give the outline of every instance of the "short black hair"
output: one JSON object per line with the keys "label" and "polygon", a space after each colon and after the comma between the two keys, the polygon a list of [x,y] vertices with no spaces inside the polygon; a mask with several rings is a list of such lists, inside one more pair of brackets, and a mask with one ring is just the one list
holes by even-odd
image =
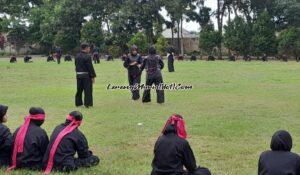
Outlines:
{"label": "short black hair", "polygon": [[32,107],[29,109],[29,113],[32,115],[43,114],[45,114],[44,108],[43,110],[41,107]]}
{"label": "short black hair", "polygon": [[0,123],[4,122],[3,121],[3,117],[6,115],[8,108],[8,106],[2,105],[0,105]]}
{"label": "short black hair", "polygon": [[69,115],[74,117],[76,121],[81,121],[83,118],[83,116],[81,112],[77,111],[72,111]]}
{"label": "short black hair", "polygon": [[149,54],[153,55],[156,54],[156,50],[154,46],[151,46],[148,50]]}
{"label": "short black hair", "polygon": [[82,43],[81,46],[81,50],[85,50],[86,48],[90,47],[89,44],[85,43]]}

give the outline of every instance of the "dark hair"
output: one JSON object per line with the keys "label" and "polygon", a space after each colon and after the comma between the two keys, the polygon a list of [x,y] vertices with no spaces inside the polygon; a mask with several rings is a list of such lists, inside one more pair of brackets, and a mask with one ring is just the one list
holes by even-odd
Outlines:
{"label": "dark hair", "polygon": [[87,43],[83,43],[82,45],[81,43],[81,50],[85,50],[86,48],[90,47]]}
{"label": "dark hair", "polygon": [[154,46],[151,46],[148,50],[149,54],[152,55],[156,54],[156,50]]}
{"label": "dark hair", "polygon": [[292,148],[292,138],[288,131],[282,130],[278,130],[280,131],[275,132],[273,136],[271,141],[270,148],[274,151],[290,151]]}
{"label": "dark hair", "polygon": [[4,122],[3,121],[3,117],[6,115],[8,108],[8,106],[2,105],[0,105],[0,123]]}
{"label": "dark hair", "polygon": [[[29,109],[29,113],[32,115],[43,114],[45,114],[44,108],[43,110],[41,107],[32,107]],[[33,123],[38,126],[41,126],[44,122],[44,120],[36,120],[32,119],[31,122],[32,123]]]}
{"label": "dark hair", "polygon": [[83,119],[83,116],[81,112],[77,111],[72,111],[69,115],[73,116],[75,119],[75,120],[80,121]]}

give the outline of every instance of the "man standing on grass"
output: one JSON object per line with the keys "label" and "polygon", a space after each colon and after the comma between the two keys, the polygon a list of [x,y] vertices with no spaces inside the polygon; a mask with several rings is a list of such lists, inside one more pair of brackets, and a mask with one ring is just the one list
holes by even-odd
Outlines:
{"label": "man standing on grass", "polygon": [[[88,108],[93,106],[93,98],[92,94],[93,88],[93,84],[95,81],[96,74],[93,66],[91,58],[88,54],[90,53],[90,46],[87,44],[82,44],[81,47],[81,52],[76,55],[75,60],[76,71],[77,83],[77,90],[75,98],[75,105],[78,107],[84,105],[84,106]],[[83,91],[85,96],[84,99],[84,103],[83,105],[82,99],[82,93]]]}

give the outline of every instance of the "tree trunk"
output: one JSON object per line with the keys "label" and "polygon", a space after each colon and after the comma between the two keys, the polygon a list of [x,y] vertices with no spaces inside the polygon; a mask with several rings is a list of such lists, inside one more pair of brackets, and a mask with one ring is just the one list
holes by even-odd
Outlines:
{"label": "tree trunk", "polygon": [[181,27],[180,33],[181,31],[181,55],[184,55],[184,48],[183,35],[183,18],[181,18],[181,26],[180,29]]}
{"label": "tree trunk", "polygon": [[180,25],[178,20],[177,22],[177,50],[178,48],[177,52],[180,53],[181,48],[180,47],[180,32],[179,34],[180,30]]}
{"label": "tree trunk", "polygon": [[174,46],[174,27],[172,27],[171,30],[172,37],[171,44],[173,48]]}
{"label": "tree trunk", "polygon": [[109,20],[107,19],[105,20],[106,22],[108,33],[110,33],[110,31]]}

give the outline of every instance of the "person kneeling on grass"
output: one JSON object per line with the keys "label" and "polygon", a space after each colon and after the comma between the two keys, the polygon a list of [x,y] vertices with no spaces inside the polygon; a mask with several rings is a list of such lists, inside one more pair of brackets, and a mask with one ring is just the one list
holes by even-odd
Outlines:
{"label": "person kneeling on grass", "polygon": [[25,123],[19,127],[15,132],[13,138],[14,138],[13,151],[11,161],[11,166],[7,170],[8,172],[16,168],[27,168],[33,170],[40,170],[42,167],[42,160],[45,152],[48,145],[49,141],[47,134],[43,128],[39,127],[44,123],[45,117],[45,111],[41,108],[32,107],[29,111],[29,115],[25,117]]}
{"label": "person kneeling on grass", "polygon": [[4,166],[8,166],[10,163],[11,154],[11,150],[13,139],[12,135],[8,127],[3,124],[7,122],[7,113],[8,107],[4,105],[0,105],[0,167]]}
{"label": "person kneeling on grass", "polygon": [[292,148],[292,137],[287,131],[281,130],[275,133],[272,137],[271,144],[270,143],[271,150],[263,152],[260,156],[258,166],[258,175],[300,175],[300,156],[294,153],[290,152]]}
{"label": "person kneeling on grass", "polygon": [[154,152],[154,158],[152,164],[153,169],[151,175],[210,175],[211,173],[207,168],[197,167],[195,158],[192,150],[186,138],[187,136],[185,128],[185,123],[182,116],[175,114],[170,117],[163,128],[161,136],[158,139],[155,145]]}
{"label": "person kneeling on grass", "polygon": [[[84,135],[78,128],[81,124],[83,117],[81,113],[77,111],[72,111],[67,117],[66,122],[56,127],[53,132],[50,139],[50,144],[49,144],[43,160],[44,167],[45,169],[44,173],[49,174],[52,170],[52,169],[60,171],[67,172],[73,171],[81,167],[89,167],[93,166],[98,165],[100,161],[98,157],[93,155],[89,149],[87,140]],[[78,158],[74,157],[77,152]]]}

